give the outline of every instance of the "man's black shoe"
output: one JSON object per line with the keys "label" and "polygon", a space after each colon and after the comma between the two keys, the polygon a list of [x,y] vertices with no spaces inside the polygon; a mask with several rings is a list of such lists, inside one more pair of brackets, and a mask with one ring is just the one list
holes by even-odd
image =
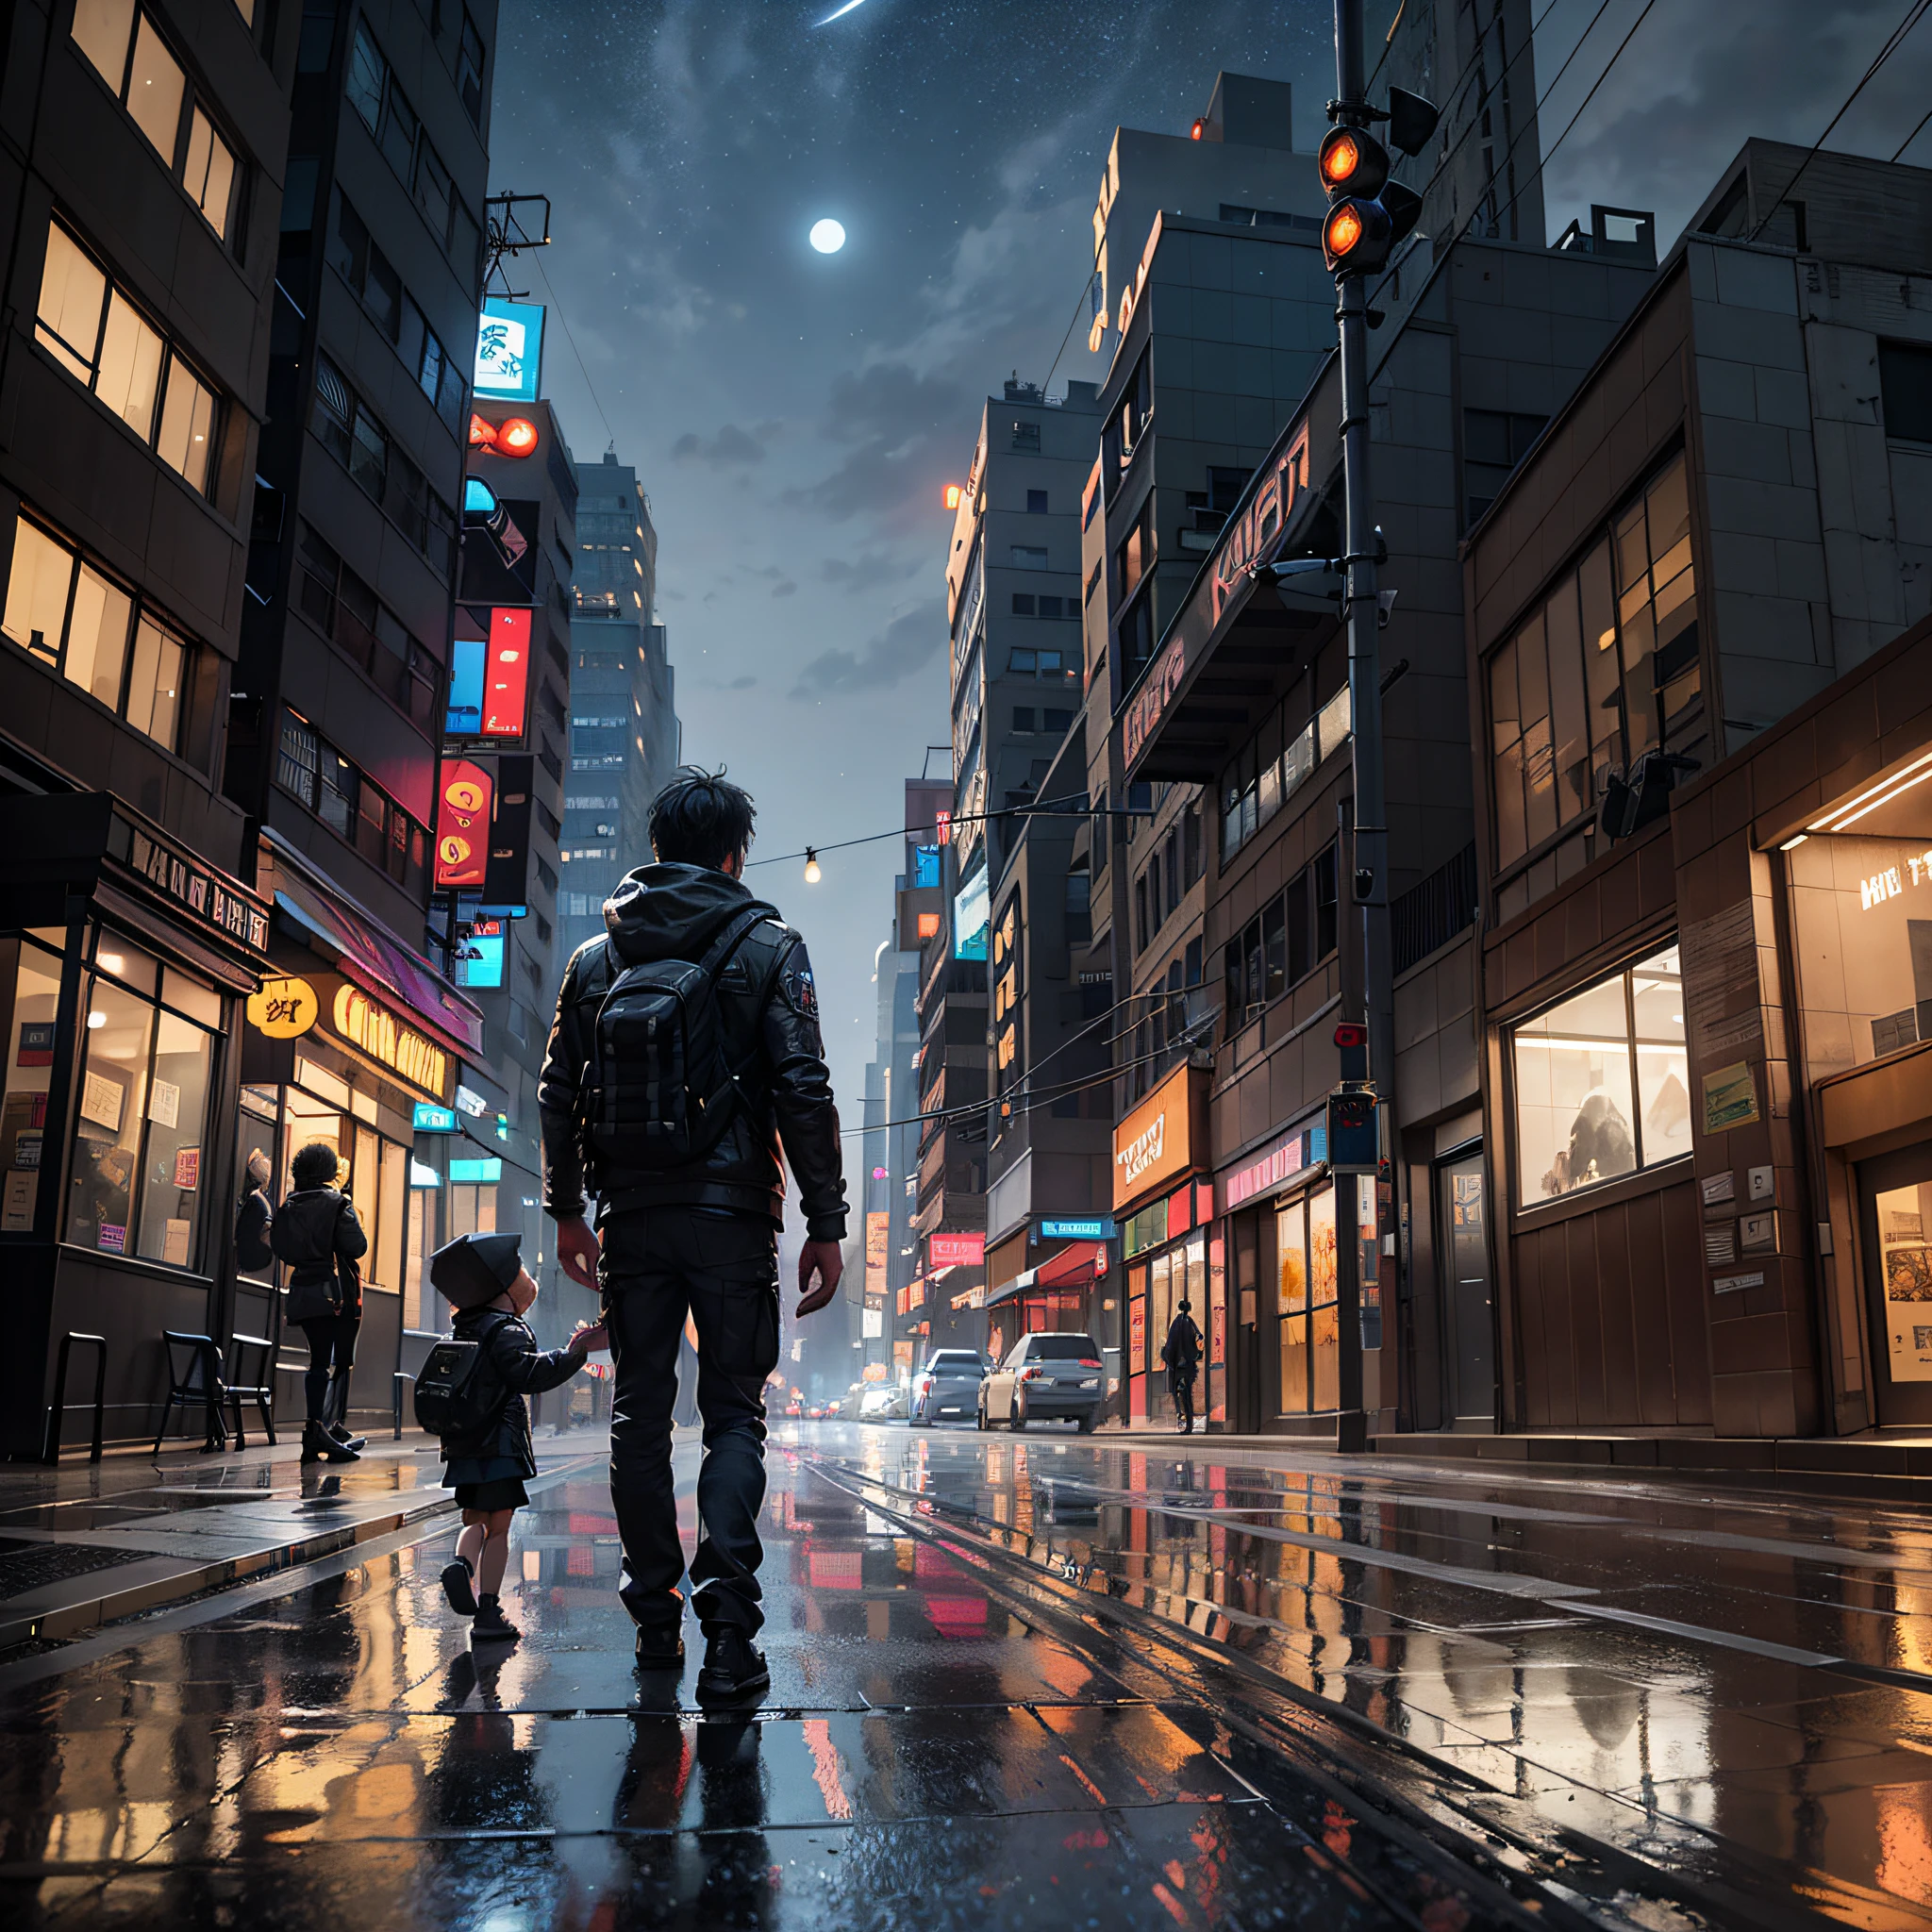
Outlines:
{"label": "man's black shoe", "polygon": [[705,1661],[697,1678],[696,1690],[700,1702],[728,1703],[753,1698],[770,1687],[770,1674],[764,1658],[742,1632],[729,1631],[708,1636]]}
{"label": "man's black shoe", "polygon": [[674,1631],[666,1634],[652,1633],[640,1629],[636,1639],[636,1665],[640,1671],[667,1671],[681,1670],[686,1660],[685,1645],[681,1637]]}
{"label": "man's black shoe", "polygon": [[328,1435],[341,1446],[358,1452],[367,1446],[367,1438],[354,1435],[341,1424],[330,1424],[327,1430]]}

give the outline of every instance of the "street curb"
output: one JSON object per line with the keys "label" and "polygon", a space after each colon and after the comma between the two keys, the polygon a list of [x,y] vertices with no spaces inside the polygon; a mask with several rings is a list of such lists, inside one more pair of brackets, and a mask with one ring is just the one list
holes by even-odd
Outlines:
{"label": "street curb", "polygon": [[[319,1531],[307,1537],[244,1556],[224,1558],[106,1593],[88,1601],[34,1614],[0,1619],[0,1651],[33,1641],[64,1641],[92,1630],[199,1594],[298,1566],[456,1510],[454,1496],[446,1494],[416,1507]],[[161,1552],[131,1554],[129,1565],[169,1560]]]}

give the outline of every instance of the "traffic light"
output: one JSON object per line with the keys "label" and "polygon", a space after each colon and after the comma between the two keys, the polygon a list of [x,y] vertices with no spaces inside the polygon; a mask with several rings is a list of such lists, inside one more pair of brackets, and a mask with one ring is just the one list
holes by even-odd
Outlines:
{"label": "traffic light", "polygon": [[[1391,162],[1388,149],[1363,127],[1344,123],[1330,129],[1318,149],[1318,170],[1331,204],[1322,230],[1326,265],[1338,277],[1374,274],[1385,267],[1394,243],[1409,232],[1421,213],[1422,198],[1412,190],[1390,179]],[[1400,89],[1391,89],[1390,110],[1357,110],[1389,123],[1391,141],[1406,154],[1416,154],[1433,133],[1439,117],[1431,104]]]}

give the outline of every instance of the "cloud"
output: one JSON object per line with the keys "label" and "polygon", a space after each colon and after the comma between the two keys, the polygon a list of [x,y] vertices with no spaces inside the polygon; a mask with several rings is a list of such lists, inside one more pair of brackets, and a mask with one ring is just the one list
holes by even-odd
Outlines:
{"label": "cloud", "polygon": [[856,596],[881,585],[900,581],[911,575],[921,567],[922,559],[895,558],[884,551],[867,551],[851,559],[826,558],[820,567],[822,581],[839,586]]}
{"label": "cloud", "polygon": [[707,440],[692,432],[686,432],[672,444],[670,454],[675,461],[694,460],[719,466],[729,466],[761,462],[765,458],[765,448],[757,436],[731,423],[725,423],[713,438]]}
{"label": "cloud", "polygon": [[793,698],[816,698],[888,688],[924,669],[944,643],[947,635],[944,601],[935,597],[892,619],[886,627],[857,651],[834,648],[808,661],[791,693]]}
{"label": "cloud", "polygon": [[774,585],[770,594],[774,598],[785,598],[795,594],[798,587],[794,581],[786,580]]}
{"label": "cloud", "polygon": [[921,517],[936,501],[944,477],[971,446],[972,414],[970,391],[949,379],[922,375],[906,362],[880,362],[858,374],[841,373],[834,378],[821,432],[829,442],[846,445],[846,453],[834,469],[814,483],[786,492],[785,502],[817,510],[838,522],[867,513],[899,523]]}

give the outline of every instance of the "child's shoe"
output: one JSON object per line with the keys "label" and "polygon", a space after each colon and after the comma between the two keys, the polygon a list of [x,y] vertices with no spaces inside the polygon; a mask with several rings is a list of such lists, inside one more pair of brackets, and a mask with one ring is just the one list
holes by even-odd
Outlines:
{"label": "child's shoe", "polygon": [[478,1607],[473,1624],[473,1640],[513,1641],[520,1638],[520,1630],[504,1616],[498,1596],[493,1593],[484,1593],[478,1600]]}
{"label": "child's shoe", "polygon": [[441,1573],[441,1586],[452,1609],[459,1616],[472,1619],[477,1615],[478,1606],[474,1590],[474,1569],[469,1558],[459,1556]]}

